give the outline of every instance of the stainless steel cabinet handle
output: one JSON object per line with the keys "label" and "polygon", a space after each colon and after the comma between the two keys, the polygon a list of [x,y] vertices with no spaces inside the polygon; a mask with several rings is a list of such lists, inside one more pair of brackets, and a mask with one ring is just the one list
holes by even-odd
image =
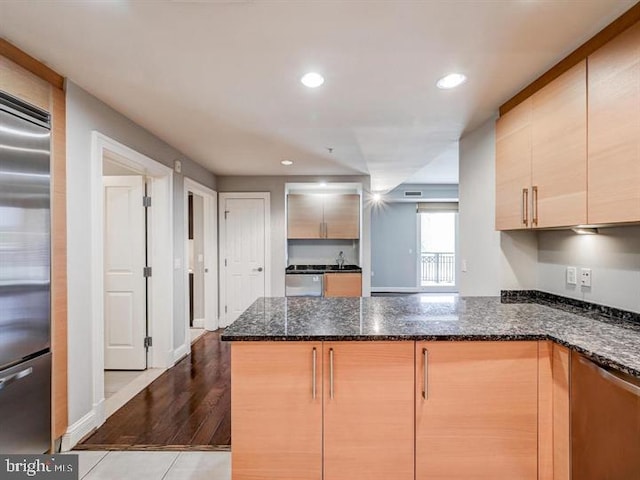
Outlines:
{"label": "stainless steel cabinet handle", "polygon": [[532,225],[538,225],[538,187],[533,185],[532,190],[532,222],[531,220]]}
{"label": "stainless steel cabinet handle", "polygon": [[334,397],[334,353],[333,348],[329,349],[330,379],[330,398],[333,399]]}
{"label": "stainless steel cabinet handle", "polygon": [[1,390],[12,383],[29,375],[33,372],[33,367],[29,367],[16,373],[0,379],[0,390]]}
{"label": "stainless steel cabinet handle", "polygon": [[424,347],[422,351],[423,357],[423,382],[422,395],[423,399],[428,400],[428,350]]}
{"label": "stainless steel cabinet handle", "polygon": [[322,238],[324,237],[324,223],[321,222],[319,225],[319,237]]}
{"label": "stainless steel cabinet handle", "polygon": [[316,385],[317,365],[316,367],[317,361],[317,349],[314,347],[312,351],[312,398],[316,400],[317,392]]}
{"label": "stainless steel cabinet handle", "polygon": [[526,226],[528,226],[528,188],[523,188],[522,191],[522,223]]}
{"label": "stainless steel cabinet handle", "polygon": [[579,358],[580,363],[595,371],[604,379],[634,395],[640,397],[640,386],[630,382],[615,373],[603,368],[581,356]]}
{"label": "stainless steel cabinet handle", "polygon": [[325,221],[324,226],[324,238],[328,238],[328,225]]}

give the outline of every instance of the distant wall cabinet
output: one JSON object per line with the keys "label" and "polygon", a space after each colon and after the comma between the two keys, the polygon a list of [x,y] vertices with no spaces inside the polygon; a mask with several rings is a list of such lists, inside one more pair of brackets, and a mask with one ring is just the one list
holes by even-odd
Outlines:
{"label": "distant wall cabinet", "polygon": [[324,273],[324,297],[358,297],[362,296],[362,273]]}
{"label": "distant wall cabinet", "polygon": [[287,230],[289,239],[359,239],[360,212],[360,196],[356,194],[289,194],[287,198],[288,206]]}
{"label": "distant wall cabinet", "polygon": [[413,387],[414,365],[413,342],[257,342],[237,343],[232,343],[232,436],[234,444],[232,475],[233,480],[388,480],[414,480],[414,430]]}
{"label": "distant wall cabinet", "polygon": [[589,71],[588,88],[589,109],[588,114],[588,173],[588,223],[640,222],[640,22],[636,24],[602,47],[588,58]]}
{"label": "distant wall cabinet", "polygon": [[570,226],[587,223],[587,104],[586,61],[582,61],[500,118],[496,125],[496,229],[501,230]]}
{"label": "distant wall cabinet", "polygon": [[485,480],[505,479],[536,480],[538,475],[538,342],[416,342],[416,478],[420,479]]}

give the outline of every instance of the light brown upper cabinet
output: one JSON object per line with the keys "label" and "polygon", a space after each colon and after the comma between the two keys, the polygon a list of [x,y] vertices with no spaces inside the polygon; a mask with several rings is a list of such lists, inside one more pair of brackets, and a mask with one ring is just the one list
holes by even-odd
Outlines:
{"label": "light brown upper cabinet", "polygon": [[588,115],[588,166],[589,170],[588,187],[588,224],[623,222],[636,222],[640,220],[640,23],[637,23],[594,53],[588,59],[589,70],[588,89],[589,110]]}
{"label": "light brown upper cabinet", "polygon": [[288,194],[287,230],[289,239],[355,239],[359,238],[359,230],[360,196],[356,194]]}
{"label": "light brown upper cabinet", "polygon": [[531,181],[531,98],[528,98],[506,114],[498,119],[496,126],[496,230],[510,230],[530,227],[529,196]]}
{"label": "light brown upper cabinet", "polygon": [[587,223],[587,123],[586,62],[584,60],[537,92],[532,97],[532,189],[531,194],[532,216],[532,227],[553,227],[577,225]]}
{"label": "light brown upper cabinet", "polygon": [[557,227],[583,224],[587,223],[587,180],[586,61],[582,61],[500,118],[496,125],[496,229],[503,230]]}
{"label": "light brown upper cabinet", "polygon": [[416,479],[451,480],[486,480],[505,479],[538,480],[538,342],[460,342],[416,342]]}

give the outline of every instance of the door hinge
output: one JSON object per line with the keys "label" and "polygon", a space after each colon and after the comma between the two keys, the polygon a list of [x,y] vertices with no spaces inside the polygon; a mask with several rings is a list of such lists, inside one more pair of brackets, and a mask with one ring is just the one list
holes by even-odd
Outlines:
{"label": "door hinge", "polygon": [[147,278],[152,276],[152,267],[148,266],[143,268],[143,275],[146,279]]}
{"label": "door hinge", "polygon": [[151,207],[151,198],[152,197],[144,195],[146,196],[143,196],[143,207],[148,208],[146,207]]}
{"label": "door hinge", "polygon": [[224,262],[224,266],[227,267],[227,260],[225,257]]}
{"label": "door hinge", "polygon": [[227,219],[228,215],[230,212],[229,210],[225,210],[224,213],[225,220]]}
{"label": "door hinge", "polygon": [[225,306],[225,315],[227,313],[228,309],[226,305]]}
{"label": "door hinge", "polygon": [[152,347],[152,337],[148,336],[144,338],[144,347],[148,349],[148,348]]}

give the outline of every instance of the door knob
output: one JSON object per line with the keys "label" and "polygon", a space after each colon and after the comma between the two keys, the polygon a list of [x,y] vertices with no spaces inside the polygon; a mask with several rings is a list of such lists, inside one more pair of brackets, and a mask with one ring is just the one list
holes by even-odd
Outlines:
{"label": "door knob", "polygon": [[259,267],[255,269],[252,270],[256,271],[261,272],[263,271],[263,267]]}

